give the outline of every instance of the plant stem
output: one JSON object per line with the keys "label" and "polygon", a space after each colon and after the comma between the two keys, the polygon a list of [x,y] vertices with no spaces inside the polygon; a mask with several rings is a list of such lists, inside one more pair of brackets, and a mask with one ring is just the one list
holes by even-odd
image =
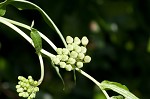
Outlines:
{"label": "plant stem", "polygon": [[39,53],[38,55],[40,63],[41,69],[41,76],[38,82],[38,86],[39,85],[42,83],[44,76],[44,65],[42,57],[43,56]]}
{"label": "plant stem", "polygon": [[[25,24],[12,20],[2,17],[0,17],[0,19],[2,19],[7,21],[13,24],[24,28],[28,30],[31,30],[31,27]],[[45,35],[38,31],[38,32],[43,39],[56,51],[57,47],[53,44],[51,40],[46,37]]]}
{"label": "plant stem", "polygon": [[106,91],[102,89],[100,84],[102,83],[100,83],[95,79],[91,76],[82,70],[78,68],[75,68],[76,70],[86,77],[92,81],[99,87],[106,97],[107,99],[111,99],[110,98]]}

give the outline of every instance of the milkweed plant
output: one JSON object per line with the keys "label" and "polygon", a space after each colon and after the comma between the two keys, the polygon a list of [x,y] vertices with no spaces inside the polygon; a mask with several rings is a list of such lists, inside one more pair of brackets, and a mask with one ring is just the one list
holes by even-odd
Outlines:
{"label": "milkweed plant", "polygon": [[[57,27],[51,19],[40,7],[33,3],[25,0],[4,0],[6,1],[0,3],[0,23],[1,23],[7,26],[12,29],[19,34],[31,44],[35,49],[39,59],[41,70],[41,76],[39,80],[37,81],[32,78],[32,76],[29,76],[26,78],[22,76],[18,76],[18,83],[16,86],[16,90],[19,96],[19,97],[23,97],[29,99],[34,99],[36,96],[36,94],[39,90],[40,92],[39,87],[42,82],[44,78],[44,70],[43,55],[48,57],[51,61],[52,65],[61,79],[64,84],[63,78],[62,78],[60,72],[59,74],[59,69],[62,68],[66,70],[67,71],[77,71],[81,74],[86,77],[98,86],[107,99],[140,99],[130,92],[126,86],[119,83],[105,80],[101,82],[99,82],[91,76],[82,70],[82,68],[86,63],[90,63],[90,62],[92,58],[88,55],[86,53],[88,49],[86,47],[89,42],[88,38],[86,36],[80,37],[82,38],[67,36],[65,39]],[[7,5],[12,5],[20,10],[29,9],[31,10],[34,9],[38,10],[41,14],[47,24],[53,29],[54,29],[59,36],[62,41],[64,45],[64,48],[57,48],[52,41],[48,38],[42,33],[36,29],[34,27],[34,20],[31,24],[31,26],[24,24],[20,22],[9,19],[4,17],[4,16],[6,12],[6,6],[9,6]],[[42,48],[42,39],[44,40],[55,50],[57,54],[55,55],[47,51]],[[119,94],[116,96],[111,96],[110,97],[106,90],[111,90],[117,93]],[[30,31],[30,36],[29,36],[23,31],[18,27],[20,27],[24,28]]]}

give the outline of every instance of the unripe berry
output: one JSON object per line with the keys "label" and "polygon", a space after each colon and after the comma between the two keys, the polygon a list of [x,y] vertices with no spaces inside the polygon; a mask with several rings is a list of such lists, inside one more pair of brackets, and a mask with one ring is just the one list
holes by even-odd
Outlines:
{"label": "unripe berry", "polygon": [[75,43],[72,43],[73,49],[77,48],[75,47],[77,46],[79,46]]}
{"label": "unripe berry", "polygon": [[81,39],[82,45],[86,46],[87,45],[89,41],[87,37],[85,36]]}
{"label": "unripe berry", "polygon": [[39,90],[38,86],[37,88],[36,86],[34,89],[34,92],[38,92]]}
{"label": "unripe berry", "polygon": [[33,79],[32,76],[28,76],[28,79]]}
{"label": "unripe berry", "polygon": [[20,95],[18,96],[22,97],[24,93],[24,92],[18,94]]}
{"label": "unripe berry", "polygon": [[91,61],[91,57],[90,56],[86,56],[85,55],[84,60],[85,63],[89,63]]}
{"label": "unripe berry", "polygon": [[30,95],[26,92],[24,92],[23,97],[25,98],[29,96]]}
{"label": "unripe berry", "polygon": [[59,64],[61,68],[65,68],[66,67],[66,63],[64,62],[60,62]]}
{"label": "unripe berry", "polygon": [[38,82],[36,81],[35,80],[33,84],[35,85],[33,86],[38,86]]}
{"label": "unripe berry", "polygon": [[73,49],[77,52],[80,53],[81,51],[81,47],[79,46],[77,46]]}
{"label": "unripe berry", "polygon": [[81,53],[86,53],[87,49],[86,47],[82,46],[81,47]]}
{"label": "unripe berry", "polygon": [[67,71],[71,71],[72,70],[72,66],[69,64],[67,65],[65,66],[67,67],[65,67]]}
{"label": "unripe berry", "polygon": [[83,62],[77,62],[76,65],[78,68],[82,68],[83,66]]}
{"label": "unripe berry", "polygon": [[79,55],[78,54],[76,51],[72,51],[70,54],[70,57],[75,58]]}
{"label": "unripe berry", "polygon": [[66,41],[68,44],[73,43],[73,38],[71,36],[67,36],[66,39]]}
{"label": "unripe berry", "polygon": [[30,96],[31,99],[34,98],[35,98],[36,94],[35,96],[35,93],[32,93]]}
{"label": "unripe berry", "polygon": [[66,55],[62,55],[62,61],[67,61],[68,60],[68,56]]}
{"label": "unripe berry", "polygon": [[78,59],[82,59],[81,60],[86,56],[82,53],[79,53],[78,55]]}
{"label": "unripe berry", "polygon": [[68,44],[67,47],[68,50],[71,51],[73,50],[73,45],[72,44]]}
{"label": "unripe berry", "polygon": [[23,88],[19,88],[18,87],[17,92],[19,92],[19,93],[24,91],[24,89]]}
{"label": "unripe berry", "polygon": [[56,51],[58,55],[61,55],[62,53],[62,48],[57,48]]}
{"label": "unripe berry", "polygon": [[80,39],[77,37],[74,38],[74,43],[78,45],[81,43]]}
{"label": "unripe berry", "polygon": [[62,55],[58,55],[56,56],[60,61],[62,59]]}
{"label": "unripe berry", "polygon": [[16,89],[21,88],[21,86],[20,85],[16,85]]}
{"label": "unripe berry", "polygon": [[63,47],[62,51],[64,55],[68,55],[69,51],[68,49],[64,48]]}
{"label": "unripe berry", "polygon": [[56,57],[54,58],[53,59],[54,64],[58,65],[60,61],[60,59]]}
{"label": "unripe berry", "polygon": [[73,64],[75,64],[76,60],[73,58],[69,58],[68,61],[68,63]]}

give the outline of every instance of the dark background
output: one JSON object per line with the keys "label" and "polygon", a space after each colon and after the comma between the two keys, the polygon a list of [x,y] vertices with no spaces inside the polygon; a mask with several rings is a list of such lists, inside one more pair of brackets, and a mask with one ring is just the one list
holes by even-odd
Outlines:
{"label": "dark background", "polygon": [[[92,76],[100,82],[104,80],[108,80],[118,82],[123,84],[127,86],[130,90],[133,93],[137,96],[142,99],[149,99],[150,95],[150,76],[149,78],[150,70],[150,45],[149,41],[150,33],[150,0],[29,0],[42,8],[52,19],[58,27],[62,33],[65,38],[68,34],[73,37],[77,36],[81,39],[83,35],[89,38],[90,42],[88,46],[88,53],[92,58],[91,63],[84,65],[83,70]],[[0,24],[0,97],[3,97],[3,99],[20,99],[16,91],[15,86],[17,83],[17,77],[20,75],[27,77],[28,75],[32,75],[34,79],[38,80],[40,77],[40,67],[38,59],[34,49],[28,42],[15,32],[9,28],[2,24]],[[45,77],[43,82],[40,86],[40,92],[38,92],[36,99],[105,99],[103,95],[99,89],[88,79],[82,75],[76,72],[77,77],[77,81],[75,86],[72,72],[68,72],[63,69],[60,69],[62,75],[65,81],[67,89],[63,90],[63,85],[60,79],[51,64],[49,59],[44,58],[45,68]],[[59,37],[44,21],[38,11],[34,10],[28,10],[20,11],[12,6],[7,6],[7,12],[5,17],[25,23],[31,25],[32,20],[36,21],[34,27],[43,33],[48,37],[55,43],[57,47],[64,47]],[[43,48],[55,54],[54,50],[50,47],[47,43],[43,42]],[[116,94],[110,91],[110,95]],[[28,35],[29,31],[24,30]]]}

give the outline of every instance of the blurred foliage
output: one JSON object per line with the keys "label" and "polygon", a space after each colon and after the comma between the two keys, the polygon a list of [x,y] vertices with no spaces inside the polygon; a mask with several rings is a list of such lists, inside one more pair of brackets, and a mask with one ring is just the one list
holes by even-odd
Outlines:
{"label": "blurred foliage", "polygon": [[[149,99],[150,87],[149,71],[150,69],[150,39],[149,41],[150,33],[150,18],[150,0],[49,0],[45,1],[41,0],[29,0],[32,2],[40,6],[53,20],[66,38],[67,35],[83,37],[82,36],[86,35],[90,39],[90,43],[88,46],[88,54],[90,54],[92,58],[92,62],[85,65],[83,69],[92,76],[100,82],[104,80],[108,80],[117,82],[121,83],[125,85],[137,96],[143,99]],[[19,98],[15,90],[15,86],[17,83],[17,76],[20,75],[27,77],[28,75],[32,75],[34,79],[39,79],[40,75],[40,68],[38,58],[34,50],[31,45],[27,42],[19,35],[12,30],[0,23],[0,97],[3,97],[3,99],[19,99]],[[45,66],[45,77],[43,82],[40,87],[40,91],[36,99],[104,99],[106,98],[103,95],[92,82],[78,73],[77,73],[77,82],[75,86],[72,72],[67,72],[62,69],[61,72],[65,81],[67,89],[63,90],[63,85],[61,81],[54,70],[51,65],[50,60],[44,58]],[[57,47],[63,47],[63,45],[57,34],[51,29],[48,26],[44,21],[39,13],[35,10],[31,11],[29,10],[19,11],[12,6],[7,6],[7,12],[5,17],[13,19],[30,25],[33,19],[35,22],[35,28],[42,32],[47,36],[55,43]],[[42,46],[49,51],[55,53],[44,41]],[[25,32],[29,35],[29,30]],[[113,94],[113,91],[108,93]]]}

